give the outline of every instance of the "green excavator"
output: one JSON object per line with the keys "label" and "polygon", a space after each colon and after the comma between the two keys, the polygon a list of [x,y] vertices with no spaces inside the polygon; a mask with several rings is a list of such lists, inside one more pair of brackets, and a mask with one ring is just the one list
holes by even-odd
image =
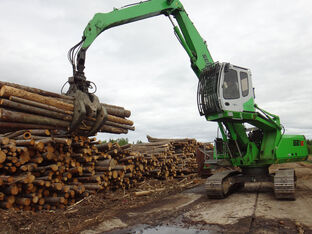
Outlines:
{"label": "green excavator", "polygon": [[264,110],[255,104],[255,99],[250,70],[246,68],[228,63],[214,62],[207,48],[206,43],[200,35],[179,0],[149,0],[125,6],[108,13],[96,13],[84,30],[82,40],[70,50],[68,56],[73,68],[73,77],[69,78],[70,87],[66,94],[75,97],[75,106],[74,117],[70,129],[73,133],[87,117],[95,118],[96,122],[91,131],[87,135],[95,134],[105,119],[106,111],[95,95],[89,92],[92,82],[87,80],[84,73],[86,54],[87,49],[101,33],[110,28],[160,15],[166,16],[173,25],[174,33],[190,59],[191,67],[199,79],[197,95],[199,113],[208,120],[217,123],[222,137],[215,140],[214,155],[214,163],[239,168],[235,170],[226,170],[215,174],[208,178],[206,183],[207,195],[212,198],[224,198],[236,188],[240,188],[247,182],[273,182],[274,192],[277,199],[295,199],[295,192],[296,178],[294,169],[279,169],[274,174],[269,174],[269,166],[273,164],[302,161],[306,160],[308,156],[307,143],[304,135],[285,135],[284,130],[279,117]]}

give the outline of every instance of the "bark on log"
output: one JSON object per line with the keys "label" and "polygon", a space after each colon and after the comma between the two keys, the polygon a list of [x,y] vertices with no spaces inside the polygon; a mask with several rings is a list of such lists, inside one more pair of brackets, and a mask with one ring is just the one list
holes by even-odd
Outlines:
{"label": "bark on log", "polygon": [[106,143],[104,143],[96,145],[95,147],[100,150],[104,151],[105,150],[110,150],[112,148],[113,144],[110,142]]}
{"label": "bark on log", "polygon": [[75,98],[69,96],[63,95],[62,95],[55,93],[39,89],[22,85],[17,84],[9,82],[0,81],[0,87],[5,86],[9,86],[20,89],[30,92],[39,94],[41,95],[54,97],[63,99],[72,100]]}
{"label": "bark on log", "polygon": [[6,155],[1,149],[0,151],[0,163],[3,163],[6,159]]}
{"label": "bark on log", "polygon": [[[9,131],[15,130],[26,129],[63,129],[63,127],[59,127],[50,125],[32,124],[26,123],[8,122],[6,122],[0,121],[0,129],[9,129]],[[7,132],[8,132],[8,130],[4,131]]]}
{"label": "bark on log", "polygon": [[119,128],[126,129],[130,130],[135,131],[135,127],[133,126],[131,126],[123,124],[116,123],[109,121],[105,121],[105,125],[106,125]]}
{"label": "bark on log", "polygon": [[0,96],[3,97],[9,98],[10,96],[14,96],[26,99],[32,101],[34,101],[53,106],[62,109],[70,111],[74,111],[74,106],[71,104],[66,103],[55,99],[55,98],[43,96],[38,94],[15,88],[10,86],[5,86],[5,85],[1,87],[0,92]]}
{"label": "bark on log", "polygon": [[133,121],[126,119],[125,119],[111,115],[108,115],[107,118],[107,120],[113,122],[121,124],[129,125],[131,126],[133,125]]}
{"label": "bark on log", "polygon": [[70,121],[72,120],[72,116],[61,113],[48,110],[36,107],[29,105],[23,104],[5,99],[0,99],[0,106],[3,106],[8,107],[14,109],[18,111],[21,111],[29,113],[34,114],[45,116],[58,119]]}
{"label": "bark on log", "polygon": [[40,103],[41,102],[32,101],[25,99],[13,96],[10,96],[9,100],[24,104],[48,110],[60,113],[68,114],[69,115],[73,115],[73,111],[69,111],[52,106]]}
{"label": "bark on log", "polygon": [[18,136],[22,135],[28,130],[18,130],[20,131],[15,131],[8,134],[6,134],[4,135],[8,138],[14,138]]}
{"label": "bark on log", "polygon": [[106,104],[102,104],[106,109],[108,114],[113,115],[124,118],[125,117],[130,117],[131,113],[129,110],[126,110],[122,108],[113,107],[113,106]]}
{"label": "bark on log", "polygon": [[112,168],[116,166],[117,165],[117,161],[113,159],[107,159],[102,161],[98,161],[97,160],[96,165],[104,167],[110,167]]}
{"label": "bark on log", "polygon": [[116,134],[127,134],[128,132],[128,130],[114,127],[109,126],[105,125],[102,125],[101,129],[100,127],[100,132],[106,132]]}
{"label": "bark on log", "polygon": [[14,122],[26,123],[35,124],[40,124],[52,126],[55,128],[60,128],[67,129],[70,123],[70,122],[65,121],[36,115],[24,113],[19,112],[11,111],[1,108],[0,111],[0,120]]}

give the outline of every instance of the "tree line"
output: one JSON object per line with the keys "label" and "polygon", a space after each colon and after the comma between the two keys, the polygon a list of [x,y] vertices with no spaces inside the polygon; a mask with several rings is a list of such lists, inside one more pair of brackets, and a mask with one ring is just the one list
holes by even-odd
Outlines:
{"label": "tree line", "polygon": [[[121,146],[129,144],[129,142],[128,138],[118,138],[116,139],[112,139],[100,141],[103,143],[107,143],[109,142],[113,143],[117,143]],[[137,140],[136,143],[134,142],[131,143],[133,144],[137,144],[144,143],[140,140]]]}

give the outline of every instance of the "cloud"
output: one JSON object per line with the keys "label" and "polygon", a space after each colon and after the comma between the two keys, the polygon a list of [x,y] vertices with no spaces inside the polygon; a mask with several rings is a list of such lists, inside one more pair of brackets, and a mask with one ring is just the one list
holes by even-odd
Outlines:
{"label": "cloud", "polygon": [[[311,59],[312,55],[312,30],[310,26],[312,3],[308,1],[278,1],[260,0],[254,1],[238,0],[234,2],[229,0],[213,1],[197,0],[197,1],[183,0],[184,6],[199,32],[207,41],[208,47],[215,61],[225,61],[251,69],[253,76],[253,85],[256,89],[256,101],[258,105],[279,116],[290,134],[305,134],[312,139],[311,117],[312,113],[311,101],[312,73]],[[197,79],[190,67],[189,58],[174,36],[172,26],[166,17],[160,16],[111,29],[101,34],[89,49],[87,54],[86,71],[87,78],[95,82],[98,88],[97,94],[103,102],[124,106],[132,111],[132,118],[136,125],[136,131],[127,135],[115,136],[100,133],[100,138],[119,137],[128,137],[130,141],[145,140],[145,135],[149,134],[156,137],[192,137],[205,141],[212,141],[216,135],[216,124],[208,121],[198,115],[196,99]],[[126,0],[110,1],[95,0],[90,2],[79,0],[59,1],[61,0],[33,1],[2,0],[0,4],[1,19],[0,24],[0,65],[1,79],[57,92],[71,74],[71,67],[66,58],[68,49],[80,40],[85,27],[96,12],[110,12],[114,6],[118,7],[135,1]]]}

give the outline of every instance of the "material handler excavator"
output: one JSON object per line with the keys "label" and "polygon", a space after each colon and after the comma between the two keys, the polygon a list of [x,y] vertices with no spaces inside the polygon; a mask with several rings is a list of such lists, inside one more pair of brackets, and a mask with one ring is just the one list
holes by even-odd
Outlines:
{"label": "material handler excavator", "polygon": [[[285,135],[284,130],[279,117],[264,110],[255,104],[251,75],[251,71],[246,68],[228,63],[214,62],[207,48],[206,44],[191,21],[183,6],[179,0],[149,0],[125,6],[108,13],[96,13],[83,32],[82,40],[70,50],[68,56],[73,68],[73,77],[69,78],[70,87],[66,94],[75,97],[75,108],[73,121],[70,128],[70,132],[75,132],[77,128],[87,118],[96,118],[96,123],[87,135],[95,134],[107,115],[104,107],[100,105],[98,98],[93,94],[89,93],[89,89],[92,83],[85,78],[84,67],[87,49],[100,34],[110,28],[160,15],[167,16],[173,26],[174,32],[190,59],[191,67],[199,79],[197,97],[199,113],[209,121],[217,122],[222,138],[215,139],[214,162],[222,165],[230,165],[241,169],[238,170],[227,170],[213,175],[207,179],[206,186],[208,198],[223,198],[236,188],[240,188],[247,182],[273,182],[274,192],[277,199],[295,199],[295,188],[296,178],[294,169],[280,169],[269,175],[269,165],[307,160],[308,154],[306,139],[303,135]],[[247,130],[246,125],[253,126]]]}

